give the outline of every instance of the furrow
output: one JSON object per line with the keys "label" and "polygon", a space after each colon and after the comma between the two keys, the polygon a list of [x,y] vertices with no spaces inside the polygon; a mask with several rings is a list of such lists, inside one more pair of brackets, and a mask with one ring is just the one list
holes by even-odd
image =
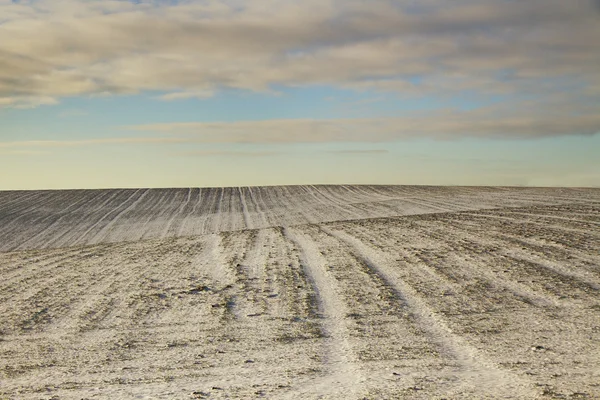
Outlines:
{"label": "furrow", "polygon": [[325,354],[327,375],[294,392],[294,396],[306,396],[311,394],[325,395],[329,397],[344,398],[355,396],[360,393],[362,381],[360,369],[355,360],[348,338],[348,330],[344,320],[348,312],[345,305],[337,294],[335,281],[327,271],[325,261],[321,255],[316,244],[307,236],[298,230],[291,228],[285,228],[284,234],[297,248],[300,252],[300,258],[309,280],[314,287],[317,305],[323,319],[322,324],[327,336]]}
{"label": "furrow", "polygon": [[[47,233],[53,228],[68,215],[70,209],[81,203],[87,204],[87,199],[83,197],[78,199],[67,206],[61,210],[61,214],[55,216],[49,224],[45,224],[40,231],[24,241],[19,245],[17,249],[24,249],[34,247],[39,247],[36,242],[37,239],[44,236],[49,237],[54,236]],[[74,211],[71,212],[77,213],[81,206]],[[34,242],[34,246],[28,246],[28,244]]]}
{"label": "furrow", "polygon": [[[95,234],[91,239],[87,237],[89,233],[93,231],[97,227],[106,219],[118,209],[110,208],[111,209],[107,212],[100,218],[82,234],[78,237],[80,238],[72,244],[87,243],[91,243],[93,238],[99,235]],[[119,217],[121,215],[127,210],[131,209],[133,205],[137,204],[137,201],[134,201],[131,205],[120,212],[110,220],[109,220],[107,224],[100,229],[100,234],[106,230],[106,226],[112,226]],[[136,195],[140,191],[137,190],[129,196],[122,204],[126,203]],[[136,200],[139,200],[148,192],[146,191],[141,197]],[[104,204],[108,204],[110,200],[109,198]],[[114,196],[115,198],[119,192],[115,192]],[[103,208],[102,206],[99,208]]]}
{"label": "furrow", "polygon": [[[159,236],[161,238],[165,238],[171,235],[170,232],[171,230],[175,230],[174,225],[175,221],[179,219],[179,226],[181,226],[184,219],[184,211],[187,207],[190,202],[193,188],[188,188],[187,191],[186,200],[178,207],[177,211],[172,213],[172,215],[166,223],[162,232]],[[179,228],[175,231],[180,232]]]}
{"label": "furrow", "polygon": [[389,265],[385,255],[366,245],[358,239],[340,231],[334,231],[324,227],[326,232],[353,247],[360,258],[378,275],[396,289],[398,296],[404,300],[422,330],[426,332],[430,340],[434,341],[449,356],[458,362],[461,367],[460,384],[459,393],[464,391],[481,396],[508,396],[512,398],[531,398],[535,393],[528,382],[499,368],[488,360],[477,350],[459,336],[455,335],[442,318],[434,312],[412,287],[406,284],[396,269]]}
{"label": "furrow", "polygon": [[37,290],[34,282],[46,277],[57,276],[60,270],[64,270],[67,266],[75,264],[76,262],[86,258],[95,256],[93,248],[75,248],[64,250],[51,251],[52,256],[42,259],[41,264],[39,258],[25,258],[24,270],[18,269],[16,274],[7,276],[3,281],[0,287],[0,303],[11,298],[16,294],[22,296],[26,293]]}
{"label": "furrow", "polygon": [[192,201],[193,205],[191,210],[186,214],[182,220],[178,229],[177,236],[180,237],[195,232],[194,227],[190,228],[187,228],[190,219],[196,221],[198,218],[196,211],[198,207],[201,203],[203,199],[202,194],[202,188],[196,188],[191,192],[193,193],[197,191],[197,197],[196,201]]}

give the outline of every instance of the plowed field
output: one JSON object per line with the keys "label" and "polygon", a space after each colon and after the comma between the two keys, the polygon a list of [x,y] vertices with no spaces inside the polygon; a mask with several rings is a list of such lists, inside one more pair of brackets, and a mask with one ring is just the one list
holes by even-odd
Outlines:
{"label": "plowed field", "polygon": [[308,399],[561,399],[600,398],[600,189],[460,188],[428,187],[302,186],[262,188],[0,192],[0,369],[0,399],[206,399],[231,398]]}

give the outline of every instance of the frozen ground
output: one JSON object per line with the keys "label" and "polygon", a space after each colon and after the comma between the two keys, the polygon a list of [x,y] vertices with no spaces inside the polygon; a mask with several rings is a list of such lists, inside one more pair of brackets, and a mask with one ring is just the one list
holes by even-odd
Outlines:
{"label": "frozen ground", "polygon": [[258,398],[289,399],[501,399],[600,399],[600,189],[569,189],[319,186],[301,187],[126,191],[0,192],[0,344],[0,399],[179,399]]}
{"label": "frozen ground", "polygon": [[562,204],[600,204],[600,189],[575,189],[391,186],[280,186],[270,187],[162,189],[31,191],[0,192],[0,251],[51,248],[79,245],[196,235],[220,232],[346,220],[505,207]]}

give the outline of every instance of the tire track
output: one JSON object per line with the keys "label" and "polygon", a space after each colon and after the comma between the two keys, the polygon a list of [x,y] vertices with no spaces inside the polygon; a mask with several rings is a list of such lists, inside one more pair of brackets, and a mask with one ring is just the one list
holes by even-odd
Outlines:
{"label": "tire track", "polygon": [[[351,219],[353,214],[355,219],[358,215],[354,212],[349,211],[347,207],[344,207],[336,202],[332,197],[326,194],[326,188],[321,186],[311,185],[308,188],[313,196],[323,205],[323,209],[327,211],[326,215],[327,215],[326,219],[322,220],[329,220],[333,219],[337,220],[340,219],[344,220]],[[334,208],[338,210],[337,214],[331,215]],[[309,220],[310,223],[315,223],[316,221]],[[322,199],[318,198],[321,197]]]}
{"label": "tire track", "polygon": [[[91,248],[79,249],[80,252],[54,261],[46,266],[46,270],[42,271],[35,269],[29,277],[16,283],[21,290],[18,294],[10,295],[10,290],[2,289],[2,295],[9,294],[10,296],[3,300],[3,305],[8,308],[3,317],[8,319],[7,326],[18,327],[28,330],[46,329],[46,325],[51,326],[55,329],[55,323],[64,318],[82,297],[86,293],[91,291],[94,286],[104,278],[106,268],[103,262],[105,258],[93,255],[99,250],[96,246]],[[117,251],[124,246],[121,244],[112,248]],[[34,317],[30,317],[31,311]]]}
{"label": "tire track", "polygon": [[[282,226],[289,225],[293,225],[298,223],[299,220],[301,224],[308,223],[315,223],[320,219],[315,219],[311,214],[307,212],[306,206],[302,202],[298,192],[298,188],[286,186],[281,188],[283,195],[283,199],[282,204],[285,204],[287,211],[282,217],[282,221],[278,224]],[[294,218],[294,215],[300,215],[302,219]]]}
{"label": "tire track", "polygon": [[251,229],[255,226],[252,222],[245,199],[245,195],[242,191],[242,187],[238,187],[239,200],[242,210],[243,219],[245,228],[247,229]]}
{"label": "tire track", "polygon": [[513,215],[529,217],[534,217],[539,219],[543,219],[558,220],[562,222],[578,222],[585,225],[590,226],[595,225],[600,227],[600,222],[578,219],[570,217],[564,217],[555,215],[539,214],[524,212],[520,212],[516,210],[508,210],[508,214],[509,213]]}
{"label": "tire track", "polygon": [[[500,241],[502,245],[496,246],[495,251],[505,255],[505,249],[517,249],[526,250],[530,257],[534,257],[541,262],[547,262],[563,266],[570,265],[569,270],[581,270],[581,275],[587,275],[588,280],[597,281],[599,270],[589,267],[599,263],[600,259],[578,249],[583,247],[581,242],[585,241],[591,249],[600,247],[600,241],[594,241],[588,236],[565,235],[560,233],[557,238],[557,232],[550,229],[532,229],[528,226],[517,225],[497,227],[489,225],[483,237],[479,231],[472,226],[466,225],[461,219],[452,220],[447,225],[456,230],[457,235],[467,236],[467,239],[485,246],[489,246],[492,240]],[[574,261],[578,259],[584,262],[575,268]]]}
{"label": "tire track", "polygon": [[112,240],[109,234],[106,241],[119,241],[124,239],[129,240],[143,240],[160,238],[160,233],[166,222],[170,217],[170,215],[178,210],[174,200],[181,191],[181,189],[161,189],[156,191],[158,200],[154,201],[146,201],[148,206],[144,208],[146,214],[137,218],[137,229],[128,231],[126,230],[116,229]]}
{"label": "tire track", "polygon": [[222,256],[223,251],[222,246],[222,238],[221,234],[209,234],[202,237],[202,249],[194,259],[192,260],[193,268],[200,272],[208,275],[212,281],[216,283],[221,287],[229,285],[234,282],[234,278],[231,272],[225,267],[225,263]]}
{"label": "tire track", "polygon": [[[468,304],[456,304],[454,316],[438,311],[458,296],[444,297],[440,292],[468,287],[480,268],[488,269],[478,278],[485,282],[490,271],[506,267],[497,258],[499,250],[515,243],[493,236],[485,222],[452,214],[441,216],[395,218],[327,224],[324,231],[314,225],[239,231],[176,239],[151,240],[44,251],[22,251],[0,255],[0,274],[12,283],[7,291],[0,281],[0,294],[8,299],[0,305],[0,397],[39,398],[137,397],[168,398],[337,398],[342,399],[383,398],[481,398],[596,397],[595,369],[598,364],[595,292],[579,299],[581,307],[558,311],[549,307],[540,314],[530,305],[507,300],[496,310],[478,310]],[[465,301],[488,308],[499,295],[491,289],[490,300],[481,289],[463,292]],[[23,331],[12,330],[22,319],[9,317],[15,311],[32,320]],[[536,234],[500,226],[516,237]],[[497,333],[484,331],[504,323]],[[562,278],[542,271],[549,280]],[[550,259],[560,263],[562,256],[549,255]],[[160,204],[175,204],[170,196]],[[69,253],[75,258],[60,263]],[[445,267],[445,276],[436,270]]]}
{"label": "tire track", "polygon": [[[61,191],[56,194],[56,197],[52,199],[64,206],[67,202],[67,209],[74,205],[78,201],[77,197],[77,191]],[[45,225],[46,221],[56,218],[56,214],[46,214],[37,219],[30,219],[25,223],[33,223],[41,225]],[[48,199],[42,198],[46,202],[48,202]]]}
{"label": "tire track", "polygon": [[195,220],[197,219],[196,212],[197,208],[201,203],[203,199],[202,194],[202,188],[194,188],[193,192],[197,191],[197,199],[193,203],[192,209],[184,216],[181,222],[177,232],[178,237],[189,235],[193,233],[199,234],[193,225],[191,228],[186,229],[188,225],[188,221],[191,219]]}
{"label": "tire track", "polygon": [[[173,189],[124,190],[72,191],[42,191],[31,193],[7,192],[2,198],[0,235],[5,237],[0,249],[5,251],[18,247],[55,247],[160,237],[168,235],[199,234],[272,226],[288,226],[339,220],[353,220],[421,213],[439,213],[460,209],[477,210],[491,207],[504,208],[505,212],[478,212],[479,218],[516,218],[519,214],[526,223],[549,226],[567,232],[597,237],[596,209],[598,190],[561,191],[561,189],[534,189],[450,188],[406,186],[349,186],[315,185],[244,188],[210,188],[201,193],[193,189]],[[554,203],[554,197],[563,197],[564,202],[553,206],[557,211],[540,218],[536,213],[543,208],[539,204]],[[568,210],[582,206],[590,211],[589,217],[574,214]],[[136,199],[140,200],[132,209],[126,210]],[[526,206],[516,210],[507,207]]]}
{"label": "tire track", "polygon": [[342,211],[341,218],[346,219],[364,218],[364,214],[358,212],[352,204],[351,200],[344,196],[340,192],[340,187],[334,186],[319,186],[322,195],[334,206]]}
{"label": "tire track", "polygon": [[[24,204],[20,212],[13,210],[15,217],[4,223],[0,232],[0,237],[4,238],[3,242],[0,246],[0,251],[13,251],[17,249],[23,237],[27,237],[27,228],[35,224],[36,219],[32,218],[33,215],[37,215],[37,210],[41,208],[47,203],[47,199],[42,194],[34,199],[34,201],[28,204]],[[20,224],[16,224],[24,219],[26,219]]]}
{"label": "tire track", "polygon": [[294,244],[300,252],[300,257],[309,280],[312,282],[317,300],[319,310],[323,317],[322,325],[327,336],[326,342],[325,359],[327,371],[327,376],[311,382],[303,388],[299,388],[294,394],[295,399],[298,394],[304,396],[314,394],[344,398],[355,396],[360,393],[362,384],[360,368],[357,363],[348,340],[349,335],[344,319],[348,312],[345,306],[336,293],[335,282],[329,275],[325,267],[325,261],[319,252],[316,244],[301,232],[292,228],[284,228],[284,236]]}
{"label": "tire track", "polygon": [[478,218],[489,219],[504,220],[516,224],[520,223],[540,226],[547,229],[555,229],[559,231],[567,232],[571,232],[579,234],[591,234],[597,236],[594,232],[590,232],[589,230],[585,230],[567,227],[559,225],[552,225],[536,222],[529,220],[522,220],[500,215],[487,214],[477,213],[470,213],[464,213],[466,215]]}
{"label": "tire track", "polygon": [[216,201],[216,210],[214,216],[213,226],[214,232],[220,232],[223,225],[223,215],[222,210],[224,202],[225,188],[216,189],[219,193],[218,197],[218,201]]}
{"label": "tire track", "polygon": [[278,206],[272,199],[271,195],[272,191],[267,191],[260,187],[255,187],[252,192],[255,199],[257,205],[257,209],[259,209],[264,220],[266,225],[263,228],[275,226],[277,225],[276,221],[273,216],[273,209]]}
{"label": "tire track", "polygon": [[33,191],[28,192],[28,191],[4,191],[0,193],[0,199],[3,201],[0,204],[0,209],[8,209],[12,206],[16,204],[25,203],[31,198],[33,198],[39,195],[39,192]]}
{"label": "tire track", "polygon": [[69,214],[69,219],[65,226],[70,228],[59,231],[48,237],[44,243],[39,243],[37,248],[58,248],[76,245],[74,242],[80,238],[81,232],[86,230],[92,224],[102,215],[106,212],[105,206],[122,196],[127,197],[127,191],[99,190],[96,197],[94,191],[86,191],[85,196],[90,200],[81,207],[84,209],[82,213],[71,216]]}
{"label": "tire track", "polygon": [[[34,242],[40,237],[44,235],[51,236],[46,234],[57,224],[66,217],[68,217],[69,210],[79,204],[86,201],[86,198],[79,198],[74,201],[69,205],[62,209],[62,214],[55,218],[50,224],[46,224],[37,234],[35,234],[21,243],[15,250],[28,248],[28,243]],[[81,206],[74,211],[75,213],[83,207]],[[31,247],[37,247],[40,245],[35,245]]]}
{"label": "tire track", "polygon": [[[533,256],[522,249],[515,246],[511,246],[503,251],[504,254],[516,260],[535,264],[539,266],[539,268],[547,270],[552,273],[563,277],[569,280],[577,281],[596,291],[600,291],[600,285],[594,273],[586,270],[574,270],[566,268],[563,264],[549,259],[546,257],[540,260],[533,258],[540,258],[538,254]],[[544,224],[533,223],[533,224],[542,226],[546,229],[551,229],[554,227],[550,227]],[[508,218],[509,220],[514,221],[513,219]],[[497,217],[501,219],[505,217]]]}
{"label": "tire track", "polygon": [[[170,218],[166,224],[162,232],[159,236],[159,238],[165,238],[169,236],[169,232],[174,223],[175,220],[179,218],[181,227],[181,221],[184,221],[183,212],[186,208],[190,202],[193,188],[188,188],[187,191],[186,201],[182,202],[178,209]],[[181,231],[177,228],[177,232]]]}
{"label": "tire track", "polygon": [[237,281],[241,286],[240,295],[238,301],[243,312],[238,312],[238,317],[242,318],[258,316],[265,314],[268,309],[266,298],[262,293],[260,282],[264,278],[265,272],[264,268],[266,264],[269,251],[265,247],[270,238],[267,230],[259,230],[257,231],[250,231],[247,250],[243,259],[240,263],[236,263],[236,275]]}
{"label": "tire track", "polygon": [[[179,253],[188,251],[188,247],[172,242],[158,242],[158,246],[140,255],[139,245],[129,246],[122,244],[108,244],[95,246],[104,256],[87,265],[80,272],[91,284],[72,298],[69,311],[58,323],[64,335],[94,331],[108,326],[102,326],[105,321],[120,305],[125,303],[127,294],[135,292],[133,287],[145,278],[154,268],[148,266],[152,263],[158,263],[161,270],[169,271],[169,277],[178,276],[180,272],[176,267]],[[141,297],[141,307],[130,304],[127,308],[134,312],[124,318],[128,323],[142,325],[133,315],[141,313],[133,310],[146,309],[146,303],[151,305],[163,296],[153,296],[156,292],[150,291],[152,295]],[[123,248],[129,248],[134,250],[129,256],[118,251]],[[149,282],[156,283],[156,279],[150,277]],[[124,264],[128,268],[121,268]]]}
{"label": "tire track", "polygon": [[43,277],[51,274],[56,275],[58,269],[64,269],[68,265],[73,265],[76,261],[94,254],[92,249],[88,248],[69,248],[64,250],[52,251],[51,255],[44,258],[40,261],[38,257],[30,261],[29,258],[24,268],[25,270],[18,269],[16,274],[7,276],[3,279],[2,286],[0,286],[0,303],[13,296],[11,294],[23,289],[29,287],[29,281],[35,281]]}
{"label": "tire track", "polygon": [[[110,209],[110,211],[106,212],[103,216],[94,222],[84,233],[80,235],[78,239],[73,242],[73,246],[74,245],[80,244],[86,240],[90,241],[87,239],[87,235],[99,225],[103,221],[116,211],[115,209]],[[99,208],[103,209],[105,205],[109,203],[112,199],[118,196],[118,191],[114,191],[112,197],[105,201]],[[139,192],[140,188],[131,195],[125,200],[125,203],[135,196]],[[108,224],[114,224],[115,219],[117,219],[123,212],[117,214]],[[134,204],[138,204],[135,201]],[[102,232],[104,229],[101,229]]]}
{"label": "tire track", "polygon": [[259,216],[261,221],[254,221],[254,223],[259,225],[256,227],[262,228],[266,228],[270,226],[268,219],[263,208],[261,208],[252,187],[248,187],[247,189],[251,203],[253,204],[255,212],[255,216]]}
{"label": "tire track", "polygon": [[531,398],[536,395],[529,386],[529,382],[524,381],[495,366],[483,357],[481,353],[467,343],[460,337],[454,334],[444,321],[430,309],[425,301],[419,296],[415,290],[404,282],[397,272],[387,264],[385,255],[366,245],[358,239],[343,232],[322,228],[326,233],[353,247],[357,255],[378,275],[391,286],[395,288],[399,297],[406,303],[421,329],[428,335],[429,339],[436,343],[449,356],[461,365],[461,383],[464,390],[473,391],[479,396],[503,396],[513,398]]}
{"label": "tire track", "polygon": [[[502,273],[490,271],[490,266],[494,265],[496,270],[500,270],[506,267],[504,260],[492,256],[504,248],[503,243],[490,242],[482,238],[481,231],[478,236],[465,234],[450,228],[449,224],[445,224],[445,230],[441,232],[435,227],[419,223],[418,242],[427,243],[432,249],[441,246],[446,247],[445,256],[442,260],[432,261],[423,250],[417,257],[426,264],[434,266],[438,271],[442,270],[438,264],[444,263],[448,269],[451,265],[453,273],[461,272],[465,274],[457,278],[462,282],[473,282],[482,281],[484,286],[488,287],[495,292],[504,290],[526,303],[540,308],[549,307],[557,307],[562,305],[556,296],[549,296],[515,280],[503,279]],[[489,289],[485,296],[491,296]]]}

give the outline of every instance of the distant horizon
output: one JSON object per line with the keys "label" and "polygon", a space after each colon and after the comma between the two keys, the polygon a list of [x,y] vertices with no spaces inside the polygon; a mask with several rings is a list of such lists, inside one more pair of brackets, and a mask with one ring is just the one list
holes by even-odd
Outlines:
{"label": "distant horizon", "polygon": [[481,188],[508,188],[512,189],[519,188],[550,189],[600,189],[600,186],[544,186],[506,185],[454,185],[450,184],[442,185],[418,184],[391,184],[381,183],[377,184],[361,183],[342,183],[338,184],[318,183],[308,183],[304,184],[285,184],[263,185],[222,186],[202,186],[158,187],[109,187],[87,188],[58,188],[50,189],[46,188],[28,189],[0,189],[0,192],[19,191],[77,191],[84,190],[88,191],[101,190],[134,190],[155,189],[159,190],[190,189],[216,189],[239,188],[254,188],[277,187],[317,186],[380,186],[433,187]]}

